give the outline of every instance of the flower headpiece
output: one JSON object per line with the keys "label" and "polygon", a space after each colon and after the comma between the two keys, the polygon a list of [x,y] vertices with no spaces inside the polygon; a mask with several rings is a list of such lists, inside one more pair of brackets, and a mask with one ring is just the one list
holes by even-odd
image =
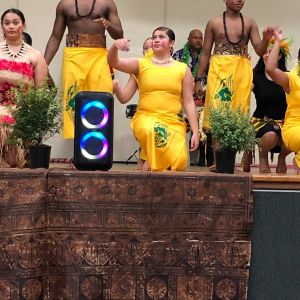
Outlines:
{"label": "flower headpiece", "polygon": [[[282,53],[285,58],[291,58],[290,49],[291,46],[293,42],[293,39],[291,38],[285,38],[281,41],[280,45],[280,49]],[[269,46],[273,47],[273,46],[275,42],[275,38],[273,36],[269,41]]]}

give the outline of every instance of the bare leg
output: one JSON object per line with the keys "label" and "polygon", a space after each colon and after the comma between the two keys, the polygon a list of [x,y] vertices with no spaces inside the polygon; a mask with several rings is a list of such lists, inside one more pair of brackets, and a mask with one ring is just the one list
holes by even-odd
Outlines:
{"label": "bare leg", "polygon": [[268,155],[269,151],[277,145],[279,140],[278,135],[274,132],[270,131],[270,132],[265,133],[260,139],[259,159],[259,172],[262,173],[270,173],[271,171],[268,160]]}
{"label": "bare leg", "polygon": [[264,151],[263,152],[260,148],[259,153],[259,172],[262,173],[271,173],[271,170],[268,161],[268,152]]}
{"label": "bare leg", "polygon": [[14,168],[18,166],[19,162],[19,152],[16,146],[10,145],[6,147],[6,150],[4,154],[4,157],[8,165],[12,168]]}
{"label": "bare leg", "polygon": [[[212,138],[212,142],[213,154],[216,152],[214,151],[220,148],[220,145],[217,139],[216,138]],[[212,164],[209,168],[210,171],[212,172],[216,172],[215,160],[215,156],[214,159],[214,164]]]}
{"label": "bare leg", "polygon": [[276,169],[276,173],[285,173],[287,172],[286,157],[290,152],[282,142],[281,143],[281,151],[278,156],[278,160]]}

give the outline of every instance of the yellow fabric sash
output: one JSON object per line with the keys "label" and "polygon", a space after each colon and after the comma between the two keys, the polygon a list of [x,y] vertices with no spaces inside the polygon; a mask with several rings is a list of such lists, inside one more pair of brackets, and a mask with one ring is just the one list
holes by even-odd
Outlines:
{"label": "yellow fabric sash", "polygon": [[101,48],[71,47],[66,47],[64,50],[63,63],[63,75],[62,82],[64,102],[63,104],[64,112],[64,138],[74,138],[74,126],[75,104],[75,97],[78,92],[83,91],[89,91],[108,92],[112,93],[113,88],[110,68],[107,62],[107,48]]}
{"label": "yellow fabric sash", "polygon": [[248,113],[250,108],[250,99],[253,76],[252,67],[249,59],[246,57],[235,55],[213,55],[211,59],[209,70],[206,93],[204,117],[204,123],[203,127],[208,129],[210,128],[209,115],[210,105],[216,107],[220,101],[225,102],[230,102],[233,109],[237,109],[239,107],[243,112]]}

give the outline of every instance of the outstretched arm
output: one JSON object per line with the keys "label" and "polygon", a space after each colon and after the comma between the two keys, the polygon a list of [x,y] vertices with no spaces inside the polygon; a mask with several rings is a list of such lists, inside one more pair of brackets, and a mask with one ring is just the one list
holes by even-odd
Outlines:
{"label": "outstretched arm", "polygon": [[66,26],[64,13],[63,9],[62,2],[60,2],[57,7],[56,12],[56,18],[54,24],[52,33],[48,41],[45,52],[44,56],[47,64],[49,65],[57,52],[63,36]]}
{"label": "outstretched arm", "polygon": [[120,103],[124,104],[130,101],[131,99],[134,95],[138,87],[135,77],[132,75],[131,75],[125,87],[123,88],[122,89],[119,85],[119,83],[117,80],[113,80],[114,90],[116,96]]}
{"label": "outstretched arm", "polygon": [[199,133],[198,120],[196,108],[193,97],[193,77],[191,72],[189,68],[187,67],[186,73],[183,82],[183,91],[182,95],[183,99],[183,106],[187,114],[187,115],[190,125],[192,132],[190,151],[194,151],[198,149],[199,145],[199,138],[200,140]]}
{"label": "outstretched arm", "polygon": [[283,38],[282,30],[278,28],[277,28],[274,33],[275,37],[275,41],[272,49],[269,55],[268,59],[266,63],[265,68],[266,71],[273,80],[273,81],[282,86],[287,93],[289,93],[290,89],[288,75],[277,67],[277,65],[279,57],[280,48],[280,44]]}
{"label": "outstretched arm", "polygon": [[108,62],[110,66],[120,71],[131,74],[137,75],[138,73],[138,59],[136,58],[120,58],[118,54],[119,49],[120,50],[125,51],[129,51],[130,50],[129,39],[125,38],[121,39],[119,39],[114,42],[109,50],[108,55]]}

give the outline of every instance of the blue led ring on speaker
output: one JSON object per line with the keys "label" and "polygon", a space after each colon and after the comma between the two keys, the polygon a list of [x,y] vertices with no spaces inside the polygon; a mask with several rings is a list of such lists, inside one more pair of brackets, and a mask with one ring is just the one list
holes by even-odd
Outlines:
{"label": "blue led ring on speaker", "polygon": [[[104,127],[107,123],[109,118],[109,114],[107,109],[103,103],[99,101],[95,100],[90,102],[89,102],[84,105],[81,111],[81,117],[82,123],[86,128],[91,129],[98,129]],[[100,109],[103,113],[103,119],[97,124],[91,124],[86,118],[86,112],[93,107]]]}
{"label": "blue led ring on speaker", "polygon": [[[108,142],[104,135],[102,133],[98,132],[88,132],[90,133],[86,133],[81,139],[80,143],[80,147],[82,154],[85,158],[93,160],[94,159],[99,159],[106,155],[108,151]],[[86,151],[85,147],[86,143],[90,138],[92,138],[99,139],[103,145],[102,149],[101,150],[98,154],[94,155],[91,154]]]}

